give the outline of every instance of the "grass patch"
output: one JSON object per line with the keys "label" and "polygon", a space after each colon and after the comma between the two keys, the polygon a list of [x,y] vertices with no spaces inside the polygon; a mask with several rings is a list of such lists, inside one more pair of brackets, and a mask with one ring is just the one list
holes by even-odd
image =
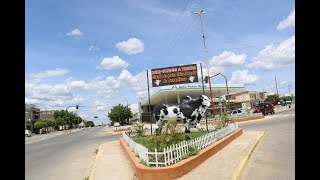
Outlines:
{"label": "grass patch", "polygon": [[99,153],[98,152],[98,149],[95,149],[95,154]]}
{"label": "grass patch", "polygon": [[85,180],[89,180],[89,176],[88,175],[85,179]]}

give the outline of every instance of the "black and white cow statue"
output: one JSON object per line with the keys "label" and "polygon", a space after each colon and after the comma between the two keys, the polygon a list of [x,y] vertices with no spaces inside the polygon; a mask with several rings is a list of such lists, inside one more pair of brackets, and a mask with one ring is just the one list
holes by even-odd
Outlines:
{"label": "black and white cow statue", "polygon": [[198,128],[200,124],[200,121],[208,107],[212,106],[210,101],[208,97],[202,94],[199,98],[195,99],[193,99],[189,96],[184,97],[180,103],[178,104],[159,104],[154,107],[153,114],[156,121],[156,125],[158,126],[157,132],[161,132],[164,120],[165,121],[179,121],[183,120],[183,122],[185,126],[185,133],[190,133],[190,124]]}

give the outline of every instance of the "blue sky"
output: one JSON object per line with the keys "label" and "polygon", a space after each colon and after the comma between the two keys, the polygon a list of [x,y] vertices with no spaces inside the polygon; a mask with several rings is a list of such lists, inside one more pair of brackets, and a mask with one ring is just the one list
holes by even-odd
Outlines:
{"label": "blue sky", "polygon": [[[288,85],[291,84],[291,93],[295,88],[295,1],[289,0],[259,0],[255,1],[237,0],[224,1],[220,0],[185,0],[169,1],[141,0],[119,0],[115,1],[91,0],[74,1],[50,0],[34,0],[26,1],[25,30],[25,59],[26,63],[25,96],[25,102],[36,104],[41,110],[48,109],[64,109],[71,105],[79,104],[84,106],[78,112],[80,116],[90,121],[97,115],[96,123],[106,122],[108,109],[117,104],[136,103],[147,98],[146,69],[150,69],[203,62],[204,74],[207,74],[206,61],[203,51],[200,18],[192,12],[203,9],[206,13],[202,17],[207,50],[209,57],[209,68],[211,74],[222,73],[227,76],[230,84],[244,84],[246,90],[275,92],[275,76],[277,77],[279,94],[288,93]],[[222,84],[225,79],[217,78],[212,80],[214,84]]]}

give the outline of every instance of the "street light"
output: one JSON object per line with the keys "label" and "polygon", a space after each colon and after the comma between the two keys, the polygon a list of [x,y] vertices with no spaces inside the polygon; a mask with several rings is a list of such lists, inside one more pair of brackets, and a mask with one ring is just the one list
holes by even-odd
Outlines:
{"label": "street light", "polygon": [[[75,105],[73,106],[68,106],[66,109],[67,113],[69,111],[67,110],[71,107],[75,107],[76,108],[76,112],[78,123],[78,128],[79,126],[79,117],[77,113],[77,111],[79,108],[80,107],[84,107],[86,106]],[[68,121],[66,118],[66,122],[68,126]]]}
{"label": "street light", "polygon": [[228,86],[227,77],[224,75],[220,73],[218,73],[209,78],[207,79],[211,79],[211,78],[216,76],[219,75],[223,76],[225,79],[226,86],[227,90],[228,104],[229,110],[230,108],[230,102],[229,97],[230,99],[229,95]]}
{"label": "street light", "polygon": [[[195,12],[193,13],[199,16],[200,16],[201,25],[202,31],[202,35],[204,48],[204,52],[206,59],[206,65],[208,74],[208,78],[209,76],[210,77],[210,71],[208,59],[208,56],[206,48],[205,39],[203,28],[202,19],[202,14],[205,14],[206,12],[202,10],[198,11],[200,12]],[[214,104],[212,94],[211,82],[210,78],[209,79],[209,82],[210,94],[211,102],[212,114],[214,117]]]}

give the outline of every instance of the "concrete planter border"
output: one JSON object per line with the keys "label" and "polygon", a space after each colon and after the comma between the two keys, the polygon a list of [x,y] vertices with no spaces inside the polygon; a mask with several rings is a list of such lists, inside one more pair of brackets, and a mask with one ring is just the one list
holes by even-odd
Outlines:
{"label": "concrete planter border", "polygon": [[237,130],[216,142],[209,146],[199,151],[197,155],[190,157],[170,166],[164,167],[147,167],[139,162],[140,160],[126,143],[123,138],[119,138],[120,145],[131,164],[134,171],[139,180],[150,180],[148,179],[157,180],[162,180],[175,179],[182,176],[186,174],[198,166],[207,159],[222,149],[231,142],[238,137],[243,133],[241,128],[237,129]]}

